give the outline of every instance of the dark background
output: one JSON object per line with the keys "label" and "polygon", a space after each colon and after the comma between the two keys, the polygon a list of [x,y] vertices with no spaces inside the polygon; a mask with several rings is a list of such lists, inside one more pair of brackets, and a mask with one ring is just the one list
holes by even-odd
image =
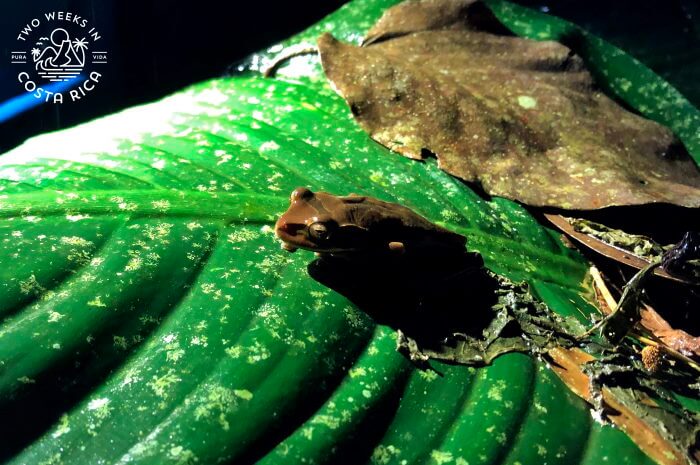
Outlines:
{"label": "dark background", "polygon": [[[62,128],[133,105],[154,100],[192,83],[224,74],[228,66],[254,52],[282,40],[314,23],[343,4],[344,0],[256,1],[241,2],[218,0],[179,1],[168,0],[28,0],[23,2],[5,1],[0,6],[0,103],[23,92],[16,78],[16,69],[9,65],[9,53],[15,46],[17,32],[28,20],[47,11],[71,11],[84,16],[104,36],[100,42],[109,52],[109,60],[98,88],[84,99],[59,105],[45,104],[0,124],[0,153],[10,149],[33,135]],[[635,56],[673,84],[697,106],[700,102],[700,4],[697,0],[570,0],[548,1],[517,0],[518,3],[565,18],[604,38]]]}

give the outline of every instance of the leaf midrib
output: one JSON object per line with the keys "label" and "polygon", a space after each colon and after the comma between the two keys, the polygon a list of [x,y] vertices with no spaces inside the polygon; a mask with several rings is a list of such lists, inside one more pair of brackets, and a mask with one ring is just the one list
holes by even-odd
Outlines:
{"label": "leaf midrib", "polygon": [[129,217],[197,217],[246,222],[271,222],[275,215],[285,210],[288,204],[288,198],[261,194],[191,191],[158,189],[147,189],[143,190],[98,190],[74,192],[66,191],[49,191],[18,194],[7,194],[0,197],[0,219],[31,216],[35,217],[65,215],[121,215]]}

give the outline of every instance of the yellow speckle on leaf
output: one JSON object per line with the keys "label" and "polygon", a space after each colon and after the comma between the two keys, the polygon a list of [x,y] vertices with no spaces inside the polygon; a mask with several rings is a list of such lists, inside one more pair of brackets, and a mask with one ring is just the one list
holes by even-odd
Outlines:
{"label": "yellow speckle on leaf", "polygon": [[88,307],[89,306],[98,307],[106,307],[107,305],[101,300],[101,296],[98,295],[93,299],[87,302]]}
{"label": "yellow speckle on leaf", "polygon": [[90,218],[90,216],[88,215],[78,214],[72,215],[74,214],[67,214],[66,216],[66,220],[74,222]]}
{"label": "yellow speckle on leaf", "polygon": [[452,453],[436,450],[431,451],[431,458],[433,463],[440,465],[451,462],[453,459]]}
{"label": "yellow speckle on leaf", "polygon": [[229,347],[225,349],[226,354],[232,358],[239,358],[242,354],[242,348],[239,344],[235,346]]}
{"label": "yellow speckle on leaf", "polygon": [[418,371],[418,375],[423,379],[427,381],[433,381],[438,378],[438,376],[437,372],[433,371],[423,370],[425,371]]}
{"label": "yellow speckle on leaf", "polygon": [[349,370],[349,375],[352,379],[353,378],[360,376],[365,376],[366,372],[365,368],[361,367],[354,367]]}
{"label": "yellow speckle on leaf", "polygon": [[52,433],[52,437],[55,439],[71,431],[69,424],[69,418],[67,414],[63,414],[60,418],[56,430]]}
{"label": "yellow speckle on leaf", "polygon": [[196,420],[209,419],[215,419],[224,430],[228,430],[230,426],[228,419],[228,415],[237,409],[237,396],[235,391],[223,386],[216,384],[204,386],[206,394],[197,400],[199,404],[196,408],[194,414]]}
{"label": "yellow speckle on leaf", "polygon": [[491,386],[487,393],[487,397],[492,400],[496,400],[498,401],[502,400],[503,393],[506,388],[505,380],[498,380],[495,384]]}
{"label": "yellow speckle on leaf", "polygon": [[248,241],[256,238],[259,234],[253,230],[247,229],[241,229],[232,233],[227,236],[227,241],[231,243],[236,243]]}
{"label": "yellow speckle on leaf", "polygon": [[125,350],[128,348],[128,343],[126,338],[122,336],[115,336],[117,335],[113,336],[113,342],[114,346],[118,348],[118,349]]}
{"label": "yellow speckle on leaf", "polygon": [[171,386],[181,381],[181,379],[175,374],[175,370],[170,369],[167,373],[159,377],[154,375],[152,379],[148,384],[148,385],[158,397],[165,398],[169,396]]}
{"label": "yellow speckle on leaf", "polygon": [[192,450],[183,448],[183,447],[178,445],[170,448],[169,452],[169,456],[170,460],[168,463],[176,465],[192,465],[198,462],[200,460],[196,456]]}
{"label": "yellow speckle on leaf", "polygon": [[166,353],[166,359],[167,361],[176,362],[182,358],[186,352],[182,349],[178,348],[172,350],[168,350]]}
{"label": "yellow speckle on leaf", "polygon": [[65,315],[54,311],[50,311],[48,319],[48,322],[51,323],[57,322],[64,317],[65,317]]}
{"label": "yellow speckle on leaf", "polygon": [[260,145],[260,146],[259,150],[262,152],[278,150],[281,147],[274,141],[267,141]]}
{"label": "yellow speckle on leaf", "polygon": [[236,396],[244,400],[250,400],[254,397],[252,392],[248,390],[243,389],[241,390],[235,390],[233,391]]}
{"label": "yellow speckle on leaf", "polygon": [[518,99],[518,104],[523,108],[528,109],[532,109],[536,107],[537,106],[537,102],[533,97],[524,95],[519,95],[517,101]]}
{"label": "yellow speckle on leaf", "polygon": [[167,200],[158,200],[156,201],[152,201],[151,203],[154,209],[161,211],[167,211],[170,207],[170,202]]}
{"label": "yellow speckle on leaf", "polygon": [[387,464],[392,461],[393,458],[398,456],[401,454],[401,450],[392,445],[385,446],[381,445],[374,449],[371,458],[371,462],[378,465],[383,465]]}
{"label": "yellow speckle on leaf", "polygon": [[135,271],[141,268],[143,262],[141,258],[141,257],[136,256],[131,258],[128,262],[125,267],[125,271],[129,272],[131,271]]}
{"label": "yellow speckle on leaf", "polygon": [[60,241],[62,244],[83,247],[88,247],[93,245],[92,242],[78,236],[65,236],[61,237]]}
{"label": "yellow speckle on leaf", "polygon": [[313,417],[312,422],[314,424],[327,426],[330,429],[337,429],[340,425],[340,419],[332,415],[324,414],[320,414],[322,415],[317,415]]}
{"label": "yellow speckle on leaf", "polygon": [[90,401],[87,406],[88,410],[97,410],[102,408],[110,403],[110,399],[108,398],[98,398]]}

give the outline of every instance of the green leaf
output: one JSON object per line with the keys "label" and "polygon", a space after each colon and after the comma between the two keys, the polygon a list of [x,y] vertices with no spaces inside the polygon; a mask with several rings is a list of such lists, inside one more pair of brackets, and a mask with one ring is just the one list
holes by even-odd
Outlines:
{"label": "green leaf", "polygon": [[[439,365],[444,377],[416,370],[395,351],[393,331],[376,325],[341,296],[313,281],[305,271],[312,254],[282,252],[270,225],[287,206],[290,190],[301,185],[340,194],[359,192],[408,205],[433,220],[469,236],[469,248],[481,252],[490,268],[515,280],[527,280],[552,309],[585,322],[592,309],[583,298],[582,280],[588,265],[560,243],[556,233],[539,225],[522,206],[502,199],[485,200],[429,163],[415,163],[374,144],[352,120],[344,102],[328,86],[315,65],[298,78],[267,80],[251,75],[206,81],[153,104],[134,108],[75,128],[35,138],[0,158],[0,231],[1,241],[0,410],[3,420],[0,456],[11,464],[318,463],[555,463],[651,463],[622,432],[594,423],[586,407],[542,363],[520,354],[505,355],[485,369]],[[346,41],[360,36],[392,1],[356,0],[288,43],[306,42],[327,29]],[[469,302],[455,302],[455,312],[469,312]]]}

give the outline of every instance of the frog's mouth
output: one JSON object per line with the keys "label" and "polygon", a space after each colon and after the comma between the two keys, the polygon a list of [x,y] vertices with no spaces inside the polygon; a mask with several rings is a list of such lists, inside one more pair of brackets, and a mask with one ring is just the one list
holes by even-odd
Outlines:
{"label": "frog's mouth", "polygon": [[300,249],[308,250],[316,253],[323,254],[346,253],[354,251],[338,248],[325,248],[321,247],[317,244],[307,240],[303,234],[290,234],[282,228],[276,228],[275,231],[276,235],[281,241],[281,246],[285,251],[294,252]]}
{"label": "frog's mouth", "polygon": [[275,231],[276,236],[281,240],[281,247],[285,250],[290,252],[294,252],[300,248],[297,244],[303,239],[298,235],[292,235],[286,232],[279,228],[276,228]]}
{"label": "frog's mouth", "polygon": [[294,252],[300,248],[311,250],[315,250],[316,246],[307,239],[301,231],[301,228],[296,228],[292,227],[281,219],[277,221],[275,228],[275,234],[282,242],[282,248],[290,252]]}

